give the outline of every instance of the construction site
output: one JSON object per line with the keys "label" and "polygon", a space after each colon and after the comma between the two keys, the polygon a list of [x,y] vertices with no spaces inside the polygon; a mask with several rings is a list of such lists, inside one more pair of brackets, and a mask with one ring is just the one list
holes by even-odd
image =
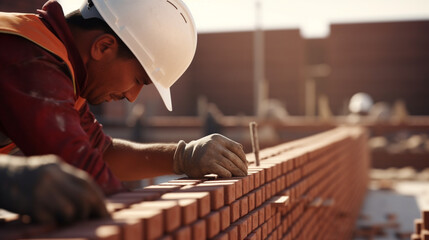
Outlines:
{"label": "construction site", "polygon": [[[429,240],[429,107],[429,14],[408,19],[397,18],[377,20],[333,22],[328,25],[328,32],[325,36],[307,37],[299,27],[270,27],[262,22],[251,23],[252,29],[199,31],[196,52],[189,68],[171,88],[174,110],[170,112],[166,109],[154,86],[144,87],[136,101],[131,103],[125,100],[89,106],[91,111],[103,126],[103,131],[109,136],[141,143],[176,143],[182,140],[187,142],[212,134],[221,134],[241,144],[246,155],[249,170],[246,177],[222,178],[213,173],[200,178],[192,178],[185,175],[168,175],[136,181],[123,181],[129,191],[105,196],[105,202],[110,218],[80,221],[66,226],[33,223],[20,214],[0,209],[0,239],[113,239],[117,240],[152,239],[226,239],[376,240]],[[0,1],[0,11],[34,12],[44,4],[44,0],[14,2]],[[258,8],[264,8],[263,1],[255,1],[253,15],[267,16],[267,12],[258,13]],[[191,11],[198,4],[188,0]]]}

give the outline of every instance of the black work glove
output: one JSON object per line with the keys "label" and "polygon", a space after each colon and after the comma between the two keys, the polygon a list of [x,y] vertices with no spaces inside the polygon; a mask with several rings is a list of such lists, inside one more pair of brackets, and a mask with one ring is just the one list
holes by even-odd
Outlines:
{"label": "black work glove", "polygon": [[75,221],[96,217],[106,217],[109,215],[106,209],[102,193],[87,173],[81,170],[75,168],[64,162],[58,157],[54,155],[49,155],[29,157],[21,157],[5,155],[0,155],[0,208],[16,213],[30,216],[32,222],[66,224]]}

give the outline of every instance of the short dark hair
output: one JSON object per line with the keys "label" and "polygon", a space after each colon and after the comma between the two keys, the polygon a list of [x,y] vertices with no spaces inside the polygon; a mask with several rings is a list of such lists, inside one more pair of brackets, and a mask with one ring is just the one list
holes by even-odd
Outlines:
{"label": "short dark hair", "polygon": [[84,19],[79,10],[77,10],[70,13],[66,16],[66,19],[67,23],[78,27],[87,30],[102,30],[106,33],[110,34],[114,36],[118,42],[118,55],[119,57],[128,58],[133,58],[135,57],[133,53],[131,51],[126,45],[108,25],[106,22],[100,19],[96,18]]}

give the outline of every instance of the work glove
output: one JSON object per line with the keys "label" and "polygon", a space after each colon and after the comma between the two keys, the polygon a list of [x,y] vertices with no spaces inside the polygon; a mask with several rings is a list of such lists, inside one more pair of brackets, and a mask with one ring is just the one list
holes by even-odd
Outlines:
{"label": "work glove", "polygon": [[72,222],[90,218],[109,216],[104,201],[104,196],[95,183],[87,173],[81,170],[75,168],[64,162],[58,157],[54,155],[49,155],[29,157],[21,157],[5,155],[0,155],[0,188],[1,192],[0,207],[9,211],[24,215],[30,216],[32,222],[59,224],[67,224]]}
{"label": "work glove", "polygon": [[195,178],[201,178],[207,174],[216,174],[220,177],[227,178],[234,176],[247,176],[247,162],[242,145],[219,134],[213,134],[187,143],[183,140],[179,141],[177,148],[174,155],[174,170],[176,174],[185,174],[190,177]]}

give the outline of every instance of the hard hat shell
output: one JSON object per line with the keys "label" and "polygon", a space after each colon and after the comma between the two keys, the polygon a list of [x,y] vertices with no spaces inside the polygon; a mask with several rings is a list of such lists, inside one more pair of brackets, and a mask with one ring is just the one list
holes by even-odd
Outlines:
{"label": "hard hat shell", "polygon": [[189,66],[195,54],[197,41],[197,32],[193,18],[187,6],[180,0],[91,0],[96,9],[87,4],[81,8],[83,18],[97,17],[101,17],[121,39],[134,54],[145,70],[161,96],[168,110],[172,111],[171,95],[170,88],[186,70]]}
{"label": "hard hat shell", "polygon": [[368,113],[373,105],[373,101],[370,95],[366,93],[362,92],[361,92],[354,94],[350,100],[349,107],[350,112],[355,113]]}

